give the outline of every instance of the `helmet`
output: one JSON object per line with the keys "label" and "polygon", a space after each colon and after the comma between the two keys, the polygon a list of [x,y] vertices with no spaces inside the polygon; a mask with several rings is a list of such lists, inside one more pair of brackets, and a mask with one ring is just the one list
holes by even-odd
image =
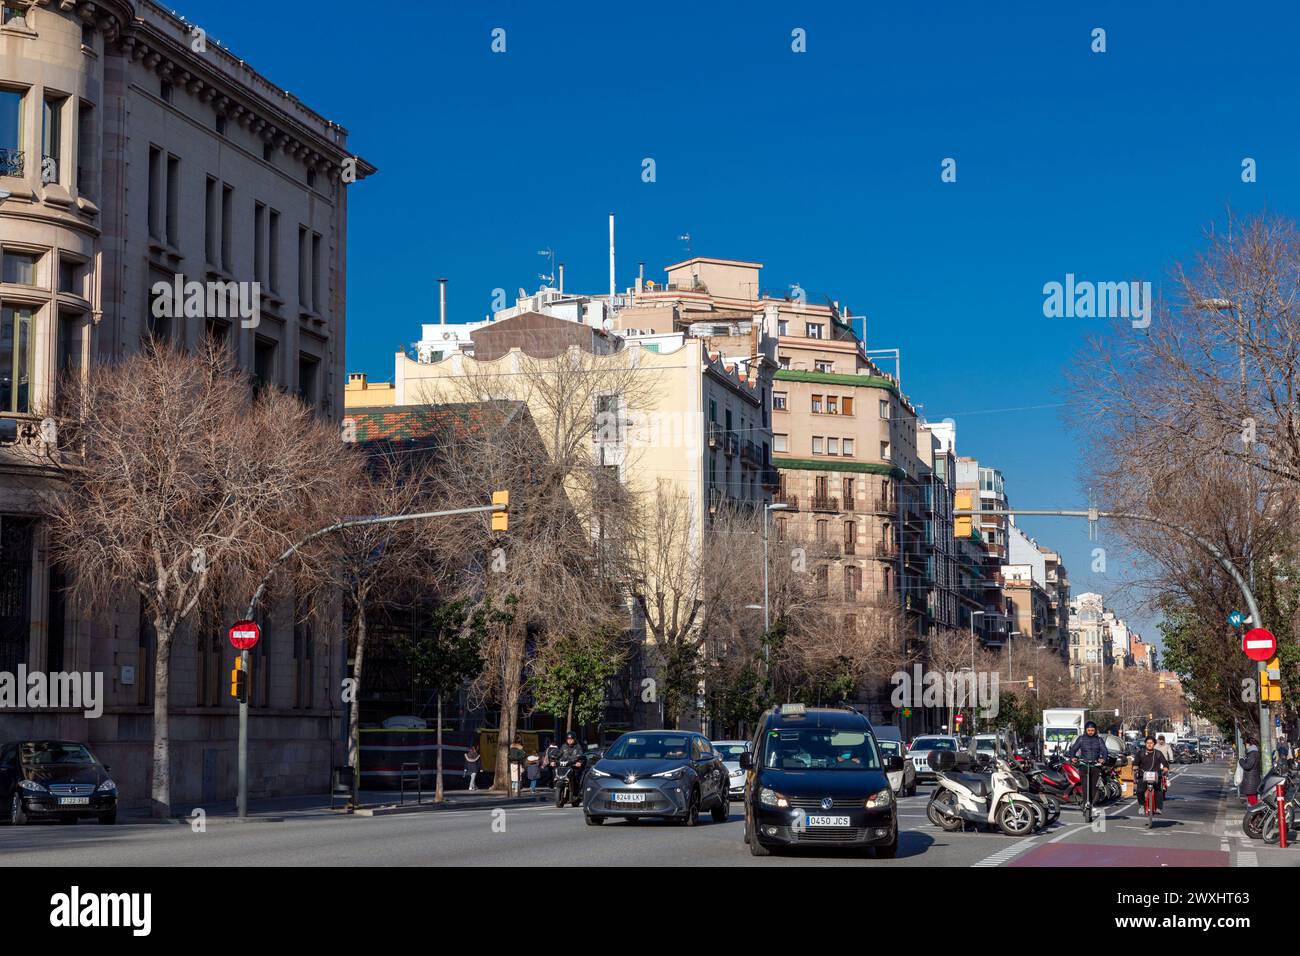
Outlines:
{"label": "helmet", "polygon": [[1088,721],[1085,725],[1085,731],[1089,729],[1096,730],[1098,725],[1093,721]]}

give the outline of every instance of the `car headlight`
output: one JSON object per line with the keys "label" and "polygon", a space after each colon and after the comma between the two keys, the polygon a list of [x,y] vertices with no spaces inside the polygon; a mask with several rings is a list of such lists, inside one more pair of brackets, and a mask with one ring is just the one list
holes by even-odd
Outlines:
{"label": "car headlight", "polygon": [[866,809],[876,809],[890,806],[894,800],[891,788],[886,788],[867,798],[864,802]]}
{"label": "car headlight", "polygon": [[24,779],[18,782],[19,788],[30,791],[37,792],[48,792],[46,787],[42,784],[38,782]]}
{"label": "car headlight", "polygon": [[680,779],[684,774],[684,768],[680,767],[650,775],[655,778],[670,779]]}
{"label": "car headlight", "polygon": [[594,767],[592,767],[588,772],[591,777],[609,777],[613,775],[609,773]]}
{"label": "car headlight", "polygon": [[786,797],[769,788],[761,788],[759,794],[759,800],[761,805],[785,809],[789,807],[789,803]]}
{"label": "car headlight", "polygon": [[97,788],[97,792],[116,791],[117,788],[115,782],[110,778],[101,783]]}

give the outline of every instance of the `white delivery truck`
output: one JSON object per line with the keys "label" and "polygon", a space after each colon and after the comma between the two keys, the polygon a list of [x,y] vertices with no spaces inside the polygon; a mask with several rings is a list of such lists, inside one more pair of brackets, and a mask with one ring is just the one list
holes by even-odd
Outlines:
{"label": "white delivery truck", "polygon": [[1081,708],[1053,709],[1044,710],[1042,723],[1043,733],[1043,753],[1045,758],[1050,756],[1055,750],[1060,750],[1063,754],[1078,736],[1082,735],[1086,721],[1086,710]]}

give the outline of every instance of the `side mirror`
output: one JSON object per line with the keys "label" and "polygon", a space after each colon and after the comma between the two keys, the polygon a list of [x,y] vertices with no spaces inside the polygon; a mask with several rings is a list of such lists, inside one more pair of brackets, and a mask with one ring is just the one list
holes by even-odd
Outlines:
{"label": "side mirror", "polygon": [[743,752],[739,757],[738,762],[741,769],[747,771],[753,769],[753,755],[749,752]]}
{"label": "side mirror", "polygon": [[902,757],[895,755],[885,758],[885,767],[888,772],[894,772],[903,771],[905,767],[905,763]]}

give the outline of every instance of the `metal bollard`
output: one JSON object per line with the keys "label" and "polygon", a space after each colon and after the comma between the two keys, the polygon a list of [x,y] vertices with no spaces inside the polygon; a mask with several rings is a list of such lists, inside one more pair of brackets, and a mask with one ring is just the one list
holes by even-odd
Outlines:
{"label": "metal bollard", "polygon": [[1279,846],[1286,849],[1288,845],[1286,818],[1286,802],[1284,796],[1284,782],[1279,782],[1276,786],[1276,811],[1278,816],[1279,836]]}

